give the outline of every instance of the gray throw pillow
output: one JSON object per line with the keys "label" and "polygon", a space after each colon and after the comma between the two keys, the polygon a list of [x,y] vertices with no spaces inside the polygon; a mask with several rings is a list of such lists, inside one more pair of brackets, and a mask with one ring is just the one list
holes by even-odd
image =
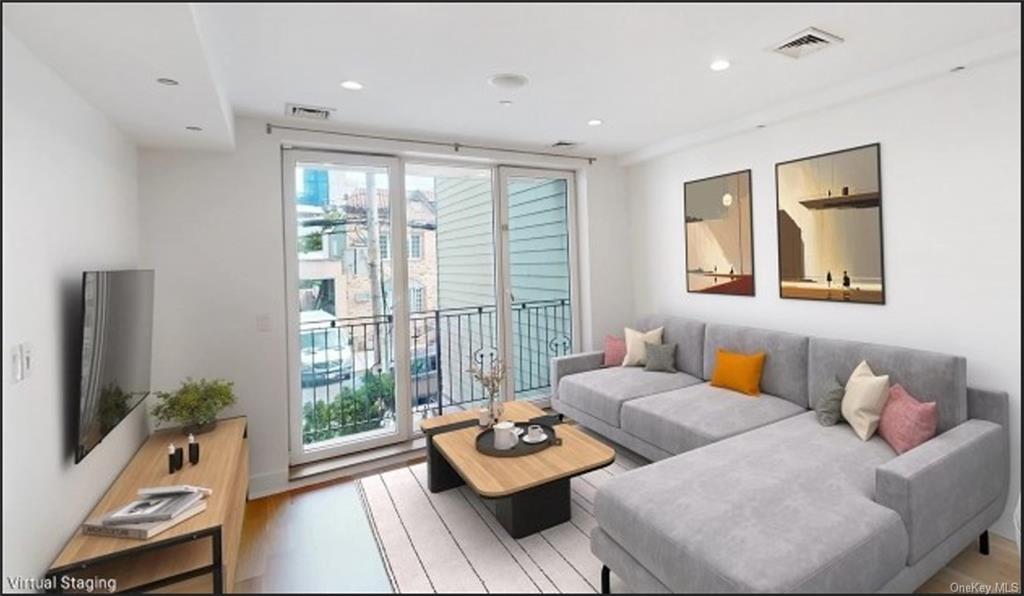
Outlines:
{"label": "gray throw pillow", "polygon": [[647,359],[644,371],[667,372],[676,372],[674,364],[674,359],[676,348],[676,344],[660,344],[646,343]]}
{"label": "gray throw pillow", "polygon": [[828,384],[823,395],[819,395],[815,408],[816,416],[819,423],[823,426],[832,426],[843,420],[841,412],[841,404],[846,390],[837,378],[833,378]]}

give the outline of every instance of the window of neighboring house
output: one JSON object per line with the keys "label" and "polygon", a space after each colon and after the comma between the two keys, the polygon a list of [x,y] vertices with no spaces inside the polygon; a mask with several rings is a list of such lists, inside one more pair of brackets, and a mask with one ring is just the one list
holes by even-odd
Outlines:
{"label": "window of neighboring house", "polygon": [[422,233],[414,233],[410,235],[409,244],[409,258],[412,260],[418,260],[423,258],[423,237]]}
{"label": "window of neighboring house", "polygon": [[323,311],[336,316],[335,291],[335,279],[302,279],[299,285],[299,299],[300,311]]}
{"label": "window of neighboring house", "polygon": [[380,236],[380,244],[379,248],[380,254],[380,258],[383,260],[388,260],[390,257],[390,249],[389,238],[385,233]]}
{"label": "window of neighboring house", "polygon": [[421,286],[419,284],[410,286],[410,312],[421,312],[425,310],[425,289]]}

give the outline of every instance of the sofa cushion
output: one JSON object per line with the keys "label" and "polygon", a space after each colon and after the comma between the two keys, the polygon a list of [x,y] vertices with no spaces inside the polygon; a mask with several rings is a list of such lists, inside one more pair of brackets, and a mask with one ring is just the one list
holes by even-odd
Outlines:
{"label": "sofa cushion", "polygon": [[626,354],[621,366],[642,366],[646,364],[646,344],[662,344],[663,328],[659,327],[648,331],[640,331],[629,328],[625,328],[624,332],[626,345]]}
{"label": "sofa cushion", "polygon": [[559,382],[558,391],[559,399],[572,407],[587,413],[616,427],[620,425],[620,411],[622,404],[630,400],[670,390],[700,383],[700,379],[684,373],[649,372],[637,367],[611,367],[564,376]]}
{"label": "sofa cushion", "polygon": [[807,382],[807,337],[793,334],[762,329],[714,324],[708,324],[706,328],[704,354],[704,378],[710,378],[715,368],[717,349],[723,349],[728,351],[745,353],[766,352],[766,357],[760,384],[761,391],[786,399],[803,408],[808,408]]}
{"label": "sofa cushion", "polygon": [[674,454],[682,453],[804,412],[802,408],[786,400],[765,394],[758,397],[752,397],[703,383],[626,402],[621,411],[621,426],[623,430],[659,448]]}
{"label": "sofa cushion", "polygon": [[612,366],[621,366],[624,360],[626,353],[626,343],[624,338],[609,335],[605,337],[604,348],[604,359],[603,364],[605,367]]}
{"label": "sofa cushion", "polygon": [[662,344],[676,344],[675,364],[676,370],[698,377],[704,378],[703,358],[705,326],[703,322],[681,317],[652,315],[644,317],[637,321],[636,328],[645,330],[663,326]]}
{"label": "sofa cushion", "polygon": [[902,454],[924,443],[935,436],[938,418],[937,405],[933,402],[922,402],[914,398],[900,385],[896,385],[889,390],[889,397],[880,418],[878,433],[897,453]]}
{"label": "sofa cushion", "polygon": [[821,427],[812,412],[808,412],[620,475],[605,482],[596,494],[595,515],[602,530],[666,586],[676,592],[759,591],[872,592],[904,568],[908,551],[908,536],[898,513],[874,502],[875,468],[896,455],[879,436],[863,443],[847,425]]}
{"label": "sofa cushion", "polygon": [[867,362],[863,360],[855,369],[845,384],[845,393],[841,403],[841,410],[843,417],[862,440],[867,440],[875,434],[889,393],[889,375],[875,375]]}
{"label": "sofa cushion", "polygon": [[716,365],[710,381],[712,385],[736,391],[752,396],[760,395],[760,381],[766,356],[764,352],[758,352],[754,354],[744,354],[731,352],[720,348],[716,355]]}
{"label": "sofa cushion", "polygon": [[645,365],[644,370],[650,372],[678,372],[675,367],[674,360],[677,344],[657,344],[647,343],[645,347],[647,360]]}
{"label": "sofa cushion", "polygon": [[819,423],[824,426],[832,426],[843,420],[841,412],[841,404],[845,394],[845,389],[837,379],[833,379],[825,388],[825,393],[817,398],[814,408]]}
{"label": "sofa cushion", "polygon": [[909,392],[920,399],[937,403],[939,413],[938,432],[942,433],[965,421],[967,417],[966,374],[966,360],[962,357],[897,347],[839,340],[811,338],[809,345],[808,374],[809,391],[812,408],[831,377],[836,376],[844,383],[861,360],[867,360],[875,374],[888,375],[891,385],[900,384]]}

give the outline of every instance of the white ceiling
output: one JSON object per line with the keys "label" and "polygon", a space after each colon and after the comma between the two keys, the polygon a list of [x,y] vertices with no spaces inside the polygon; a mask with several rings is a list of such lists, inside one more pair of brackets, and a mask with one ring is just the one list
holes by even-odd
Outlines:
{"label": "white ceiling", "polygon": [[[141,142],[148,144],[201,143],[203,138],[230,143],[230,112],[279,119],[288,101],[338,108],[332,119],[336,126],[540,148],[560,139],[583,142],[580,153],[638,155],[727,133],[730,127],[751,125],[752,118],[781,118],[899,84],[958,65],[958,60],[981,61],[1020,50],[1020,6],[1016,4],[752,4],[748,5],[416,4],[275,4],[145,5],[4,7],[4,24]],[[796,61],[765,49],[810,25],[844,37],[844,44]],[[488,76],[502,72],[520,72],[531,78],[528,87],[505,93],[487,84]],[[729,58],[733,68],[717,74],[707,67],[716,56]],[[159,75],[182,79],[180,88],[163,88],[151,83]],[[182,125],[201,121],[207,131],[200,135],[181,135]],[[367,87],[359,93],[343,90],[340,80],[359,80]],[[604,119],[603,127],[587,127],[590,118]],[[497,105],[502,98],[515,101],[510,108]]]}
{"label": "white ceiling", "polygon": [[[220,90],[220,82],[214,75],[190,5],[183,3],[101,3],[95,4],[3,3],[3,25],[90,101],[139,144],[147,146],[186,146],[206,148],[227,148],[233,146],[233,116],[226,98]],[[168,87],[154,82],[160,76],[179,80],[180,86]],[[204,130],[198,133],[186,130],[185,126],[201,126]]]}

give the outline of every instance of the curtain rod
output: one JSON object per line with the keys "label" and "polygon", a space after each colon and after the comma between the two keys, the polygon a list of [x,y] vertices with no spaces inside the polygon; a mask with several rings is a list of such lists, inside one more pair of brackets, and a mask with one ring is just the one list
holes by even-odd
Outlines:
{"label": "curtain rod", "polygon": [[592,165],[598,158],[591,156],[577,156],[552,153],[471,144],[417,139],[338,131],[266,123],[266,133],[271,134],[273,129],[333,135],[365,139],[418,144],[452,148],[457,153],[463,148],[468,149],[503,152],[508,153],[569,159],[584,160]]}

